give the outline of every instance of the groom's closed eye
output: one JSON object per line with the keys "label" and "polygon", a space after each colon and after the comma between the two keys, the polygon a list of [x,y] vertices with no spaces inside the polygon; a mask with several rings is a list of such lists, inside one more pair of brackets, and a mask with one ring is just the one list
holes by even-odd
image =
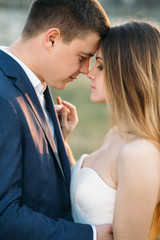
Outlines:
{"label": "groom's closed eye", "polygon": [[86,61],[88,59],[86,57],[80,56],[80,61]]}

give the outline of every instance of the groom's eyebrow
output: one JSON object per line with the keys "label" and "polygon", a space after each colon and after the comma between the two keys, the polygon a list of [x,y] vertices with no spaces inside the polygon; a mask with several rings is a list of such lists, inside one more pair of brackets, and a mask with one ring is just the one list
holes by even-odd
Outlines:
{"label": "groom's eyebrow", "polygon": [[88,57],[93,57],[94,55],[95,54],[91,53],[79,52],[82,54],[87,56]]}

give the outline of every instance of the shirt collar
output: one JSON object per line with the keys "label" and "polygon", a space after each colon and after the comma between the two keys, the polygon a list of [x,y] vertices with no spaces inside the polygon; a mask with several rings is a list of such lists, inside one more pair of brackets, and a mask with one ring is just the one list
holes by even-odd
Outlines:
{"label": "shirt collar", "polygon": [[35,88],[34,86],[36,92],[41,95],[43,94],[46,89],[47,85],[45,82],[39,82],[36,86],[35,84]]}

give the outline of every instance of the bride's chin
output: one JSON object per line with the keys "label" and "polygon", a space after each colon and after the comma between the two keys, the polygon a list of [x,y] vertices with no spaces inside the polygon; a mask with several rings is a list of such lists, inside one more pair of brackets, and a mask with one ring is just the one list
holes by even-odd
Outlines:
{"label": "bride's chin", "polygon": [[91,102],[96,103],[101,103],[106,104],[106,100],[102,98],[102,99],[97,97],[97,98],[93,96],[92,95],[91,93],[90,98]]}
{"label": "bride's chin", "polygon": [[91,102],[96,103],[98,102],[96,100],[91,94],[90,97]]}
{"label": "bride's chin", "polygon": [[91,94],[90,97],[90,101],[93,102],[93,99]]}

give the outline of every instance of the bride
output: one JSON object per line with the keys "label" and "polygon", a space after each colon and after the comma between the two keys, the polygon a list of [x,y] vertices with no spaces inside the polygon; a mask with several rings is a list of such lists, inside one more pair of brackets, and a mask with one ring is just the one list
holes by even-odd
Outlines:
{"label": "bride", "polygon": [[[91,81],[91,101],[102,103],[106,103],[111,109],[110,113],[114,127],[108,132],[100,149],[88,155],[84,154],[76,164],[70,148],[67,142],[67,137],[73,129],[77,122],[77,114],[74,106],[64,101],[62,103],[64,106],[61,110],[61,125],[63,129],[64,138],[72,166],[71,171],[71,195],[72,211],[73,217],[76,222],[85,223],[96,225],[107,223],[113,224],[113,234],[114,240],[137,240],[156,239],[160,233],[160,222],[159,218],[160,214],[160,31],[155,27],[148,23],[139,21],[133,21],[122,25],[111,28],[107,36],[102,39],[96,58],[96,65],[88,72],[88,77]],[[57,103],[61,103],[60,97]]]}

